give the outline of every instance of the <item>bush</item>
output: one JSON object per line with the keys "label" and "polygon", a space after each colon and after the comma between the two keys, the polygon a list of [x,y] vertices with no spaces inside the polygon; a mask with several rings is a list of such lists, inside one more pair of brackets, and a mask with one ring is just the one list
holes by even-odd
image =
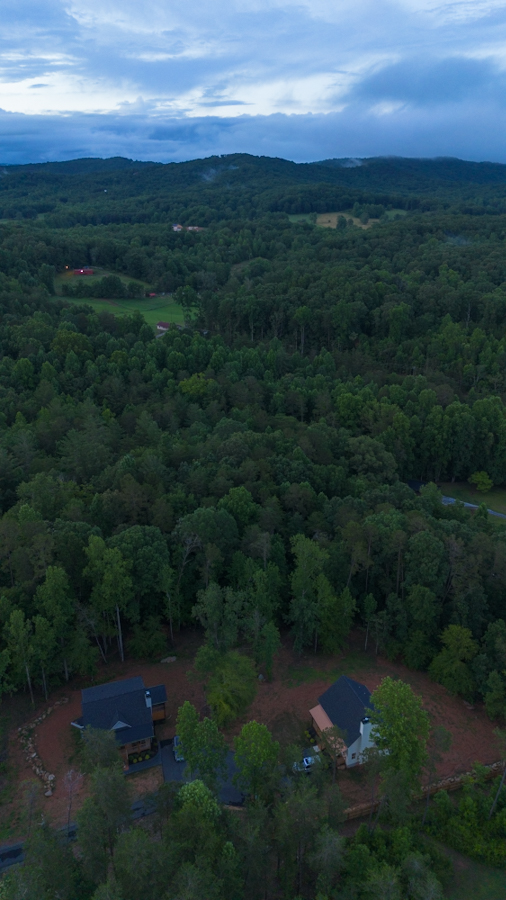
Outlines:
{"label": "bush", "polygon": [[136,657],[152,659],[163,657],[167,650],[167,643],[165,635],[162,629],[160,617],[156,616],[149,616],[143,625],[135,625],[133,631],[133,635],[127,642],[127,647],[129,652]]}

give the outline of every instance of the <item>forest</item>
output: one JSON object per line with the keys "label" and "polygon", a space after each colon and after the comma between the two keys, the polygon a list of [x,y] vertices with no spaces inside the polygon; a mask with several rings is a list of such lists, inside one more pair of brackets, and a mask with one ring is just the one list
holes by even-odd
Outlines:
{"label": "forest", "polygon": [[[190,626],[202,629],[201,665],[220,683],[240,678],[240,658],[268,673],[282,635],[289,633],[295,652],[340,653],[352,628],[360,628],[378,653],[403,661],[469,702],[480,702],[499,725],[506,719],[506,530],[500,519],[488,515],[486,501],[472,512],[460,503],[445,507],[437,483],[474,480],[492,488],[506,483],[506,167],[453,161],[376,160],[349,168],[338,161],[307,165],[238,156],[162,166],[115,159],[3,168],[0,182],[0,695],[23,690],[38,702],[75,676],[92,679],[110,657],[157,658]],[[212,870],[212,897],[244,897],[236,861],[247,846],[261,856],[262,815],[277,823],[277,889],[287,897],[437,897],[410,887],[409,867],[442,866],[437,860],[405,863],[416,850],[407,825],[390,832],[359,831],[350,846],[351,868],[370,853],[398,875],[390,895],[342,881],[315,882],[305,861],[295,873],[281,846],[287,837],[276,806],[251,804],[241,837],[206,785],[201,796],[166,797],[169,813],[158,810],[160,841],[166,840],[164,815],[177,823],[190,888],[175,880],[173,898],[201,896],[205,873]],[[58,284],[61,272],[84,264],[112,271],[97,291],[104,298],[125,294],[138,300],[138,311],[125,317],[92,310],[83,279]],[[318,806],[319,827],[308,840],[307,859],[344,858],[321,798],[280,793],[269,803]],[[141,282],[170,295],[184,310],[186,324],[158,337],[144,319]],[[238,713],[226,691],[217,690],[209,705],[220,728]],[[34,853],[48,858],[68,853],[48,830],[33,838]],[[120,817],[112,829],[120,835],[123,870],[136,847]],[[126,876],[96,900],[131,900]],[[312,212],[342,212],[336,229],[318,228]],[[247,897],[275,896],[264,883],[248,887]],[[114,792],[114,764],[96,769],[97,789],[106,769]],[[200,832],[190,835],[194,804],[201,812]],[[200,232],[173,232],[173,222],[203,227]],[[380,220],[371,227],[355,227],[350,216]],[[200,869],[195,856],[198,839],[208,854]]]}

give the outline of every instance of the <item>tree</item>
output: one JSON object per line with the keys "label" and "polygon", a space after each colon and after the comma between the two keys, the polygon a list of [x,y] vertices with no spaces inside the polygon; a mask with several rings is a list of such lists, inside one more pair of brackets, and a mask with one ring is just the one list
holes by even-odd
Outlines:
{"label": "tree", "polygon": [[279,754],[279,743],[273,740],[272,736],[266,726],[255,721],[252,721],[243,726],[239,735],[234,739],[235,761],[238,771],[234,779],[237,784],[253,797],[265,797],[271,789]]}
{"label": "tree", "polygon": [[165,635],[161,625],[160,616],[148,616],[142,624],[136,623],[133,627],[133,635],[127,642],[127,646],[130,653],[137,657],[151,659],[159,659],[163,657],[167,650],[167,643]]}
{"label": "tree", "polygon": [[476,485],[477,490],[483,493],[488,493],[492,489],[493,485],[493,481],[485,471],[477,471],[470,475],[468,481],[472,484]]}
{"label": "tree", "polygon": [[40,669],[45,700],[48,700],[47,673],[54,657],[56,646],[56,641],[54,631],[47,619],[42,616],[36,615],[33,621],[34,628],[33,635],[33,656]]}
{"label": "tree", "polygon": [[385,752],[384,763],[385,772],[389,769],[406,773],[414,784],[418,780],[422,768],[427,758],[427,743],[430,725],[428,713],[423,709],[421,698],[416,695],[408,684],[387,676],[372,694],[370,715],[373,725],[371,736],[378,748]]}
{"label": "tree", "polygon": [[316,651],[320,613],[320,604],[329,603],[332,595],[332,589],[323,573],[323,567],[328,558],[328,553],[301,533],[291,539],[292,550],[295,558],[296,564],[291,577],[292,598],[290,606],[289,618],[294,636],[294,651],[300,654],[305,645],[314,643]]}
{"label": "tree", "polygon": [[452,733],[442,726],[435,726],[432,730],[429,739],[426,766],[428,776],[427,783],[426,804],[422,824],[425,824],[426,818],[428,811],[430,799],[430,789],[436,775],[437,770],[437,766],[451,747],[453,739]]}
{"label": "tree", "polygon": [[478,651],[478,647],[473,638],[470,630],[459,625],[449,625],[440,637],[443,648],[433,660],[429,668],[429,674],[436,681],[442,684],[453,694],[461,694],[471,700],[475,689],[475,683],[473,675],[468,665],[474,658]]}
{"label": "tree", "polygon": [[49,566],[46,571],[44,583],[37,587],[36,600],[38,607],[52,626],[54,636],[60,647],[62,657],[65,679],[69,679],[68,660],[68,647],[71,635],[73,621],[75,614],[75,607],[70,588],[68,577],[64,569],[57,566]]}
{"label": "tree", "polygon": [[86,770],[91,771],[97,768],[105,769],[121,767],[121,758],[115,732],[88,726],[81,732],[82,738],[82,752],[83,762]]}
{"label": "tree", "polygon": [[313,317],[312,311],[306,306],[302,306],[297,308],[293,317],[294,323],[300,327],[300,342],[301,356],[304,356],[305,338],[305,331],[307,326],[311,321]]}
{"label": "tree", "polygon": [[120,768],[96,768],[91,777],[91,796],[85,800],[83,805],[77,814],[77,821],[80,847],[86,871],[95,882],[105,881],[109,862],[113,857],[115,845],[119,836],[131,823],[131,790]]}
{"label": "tree", "polygon": [[315,839],[315,848],[309,858],[309,863],[316,876],[316,889],[319,896],[329,896],[343,864],[344,850],[344,838],[326,824]]}
{"label": "tree", "polygon": [[273,661],[274,657],[281,646],[281,642],[279,630],[271,620],[263,626],[260,632],[259,641],[258,660],[260,664],[265,666],[265,672],[269,681],[272,681]]}
{"label": "tree", "polygon": [[227,747],[224,737],[219,731],[215,721],[211,720],[207,717],[200,721],[195,707],[186,700],[178,712],[176,728],[181,741],[184,755],[189,770],[192,775],[198,774],[201,780],[216,794],[217,790],[217,779],[224,776],[226,763]]}
{"label": "tree", "polygon": [[67,838],[69,838],[71,814],[72,810],[74,796],[82,782],[83,774],[73,769],[69,769],[64,776],[64,784],[68,799],[67,808]]}
{"label": "tree", "polygon": [[356,603],[350,592],[349,588],[344,588],[341,594],[336,595],[325,576],[321,574],[317,580],[317,585],[321,640],[323,650],[328,653],[337,654],[342,650],[351,629],[356,608]]}
{"label": "tree", "polygon": [[506,731],[497,728],[495,731],[501,750],[503,769],[502,775],[488,817],[490,819],[494,813],[502,790],[506,779]]}
{"label": "tree", "polygon": [[[108,548],[102,538],[92,535],[86,550],[88,562],[83,574],[91,579],[93,587],[90,601],[102,620],[102,634],[106,635],[111,627],[111,621],[115,621],[121,660],[124,661],[124,652],[120,610],[129,612],[131,617],[135,615],[130,606],[133,596],[132,580],[129,573],[131,566],[123,557],[119,549],[113,547]],[[101,647],[97,639],[102,654],[105,660],[105,644]]]}
{"label": "tree", "polygon": [[304,874],[308,853],[313,845],[323,813],[321,801],[314,786],[307,780],[300,780],[296,786],[288,788],[283,797],[279,800],[274,809],[275,838],[281,857],[281,873],[291,896],[295,894],[301,895]]}
{"label": "tree", "polygon": [[335,784],[336,772],[338,762],[342,755],[342,751],[346,746],[345,742],[347,738],[346,733],[336,725],[332,726],[323,730],[320,735],[320,739],[322,744],[322,748],[328,753],[332,762],[332,784]]}
{"label": "tree", "polygon": [[7,644],[7,649],[12,665],[13,669],[20,677],[22,672],[27,683],[30,694],[32,705],[34,705],[34,700],[31,676],[31,665],[33,657],[32,628],[32,623],[25,619],[25,615],[21,609],[16,609],[11,612],[9,620],[5,627],[4,631]]}
{"label": "tree", "polygon": [[230,650],[237,640],[240,618],[244,603],[244,595],[229,588],[222,588],[213,581],[206,590],[202,590],[197,593],[197,603],[193,606],[192,614],[206,630],[206,639],[217,651],[224,652]]}
{"label": "tree", "polygon": [[163,871],[163,863],[164,855],[160,851],[159,846],[143,828],[137,827],[120,834],[115,845],[113,862],[115,878],[120,888],[122,900],[158,900],[164,890],[166,877]]}
{"label": "tree", "polygon": [[235,651],[230,651],[219,659],[209,679],[207,686],[207,699],[219,727],[224,727],[237,717],[245,712],[252,702],[255,696],[257,688],[257,680],[253,662],[247,657]]}
{"label": "tree", "polygon": [[363,600],[362,617],[366,625],[366,632],[364,649],[366,652],[367,648],[370,625],[377,608],[377,602],[372,594],[367,594]]}
{"label": "tree", "polygon": [[110,549],[119,550],[123,560],[128,562],[128,574],[131,579],[135,603],[128,597],[129,608],[128,617],[133,621],[142,620],[145,615],[158,613],[163,607],[163,598],[165,587],[165,569],[171,564],[166,539],[158,527],[136,525],[115,535],[109,542]]}

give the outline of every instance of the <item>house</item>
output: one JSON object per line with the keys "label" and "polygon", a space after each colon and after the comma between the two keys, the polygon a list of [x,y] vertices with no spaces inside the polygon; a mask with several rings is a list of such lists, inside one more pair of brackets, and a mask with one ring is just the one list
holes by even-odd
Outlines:
{"label": "house", "polygon": [[73,275],[94,275],[94,270],[88,266],[83,266],[85,267],[74,269]]}
{"label": "house", "polygon": [[163,332],[164,332],[168,331],[170,327],[170,323],[166,322],[158,322],[156,327],[158,331]]}
{"label": "house", "polygon": [[85,689],[81,691],[82,716],[71,723],[75,727],[83,730],[88,726],[115,732],[116,739],[126,766],[129,766],[129,754],[136,754],[151,750],[155,735],[154,724],[165,719],[167,698],[165,685],[146,688],[141,675],[133,678],[108,683]]}
{"label": "house", "polygon": [[371,738],[371,730],[372,726],[367,712],[373,708],[370,699],[371,694],[366,686],[345,676],[342,676],[318,698],[318,705],[310,710],[313,727],[320,738],[326,729],[336,726],[343,732],[344,737],[341,751],[346,766],[351,767],[363,762],[362,754],[365,749],[374,746],[374,742]]}
{"label": "house", "polygon": [[178,224],[173,224],[173,226],[172,227],[174,232],[182,232],[184,229],[182,225]]}

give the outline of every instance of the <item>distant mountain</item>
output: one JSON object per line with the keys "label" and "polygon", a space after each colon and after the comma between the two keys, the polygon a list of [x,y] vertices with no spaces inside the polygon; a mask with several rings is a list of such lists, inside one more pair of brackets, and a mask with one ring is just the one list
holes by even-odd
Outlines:
{"label": "distant mountain", "polygon": [[506,165],[496,163],[467,161],[452,157],[424,158],[378,157],[358,159],[349,158],[341,159],[329,159],[316,162],[315,166],[341,170],[353,170],[351,174],[346,171],[346,180],[349,184],[349,175],[357,185],[372,178],[384,178],[388,173],[404,179],[412,177],[418,181],[429,180],[433,185],[435,181],[482,184],[501,183],[506,182]]}
{"label": "distant mountain", "polygon": [[60,162],[0,167],[0,220],[41,219],[52,227],[119,223],[176,222],[205,225],[226,219],[253,218],[271,213],[302,214],[353,209],[354,203],[403,209],[407,212],[427,212],[442,208],[475,215],[496,214],[506,211],[506,165],[470,162],[452,158],[418,159],[393,157],[330,159],[309,163],[297,163],[280,158],[260,157],[247,154],[230,154],[174,163],[141,162],[121,157],[106,159],[86,158]]}
{"label": "distant mountain", "polygon": [[95,158],[83,158],[71,160],[21,165],[6,165],[0,167],[7,171],[29,171],[51,172],[57,174],[71,175],[142,168],[161,164],[143,161],[136,161],[121,157],[114,157],[109,159]]}

